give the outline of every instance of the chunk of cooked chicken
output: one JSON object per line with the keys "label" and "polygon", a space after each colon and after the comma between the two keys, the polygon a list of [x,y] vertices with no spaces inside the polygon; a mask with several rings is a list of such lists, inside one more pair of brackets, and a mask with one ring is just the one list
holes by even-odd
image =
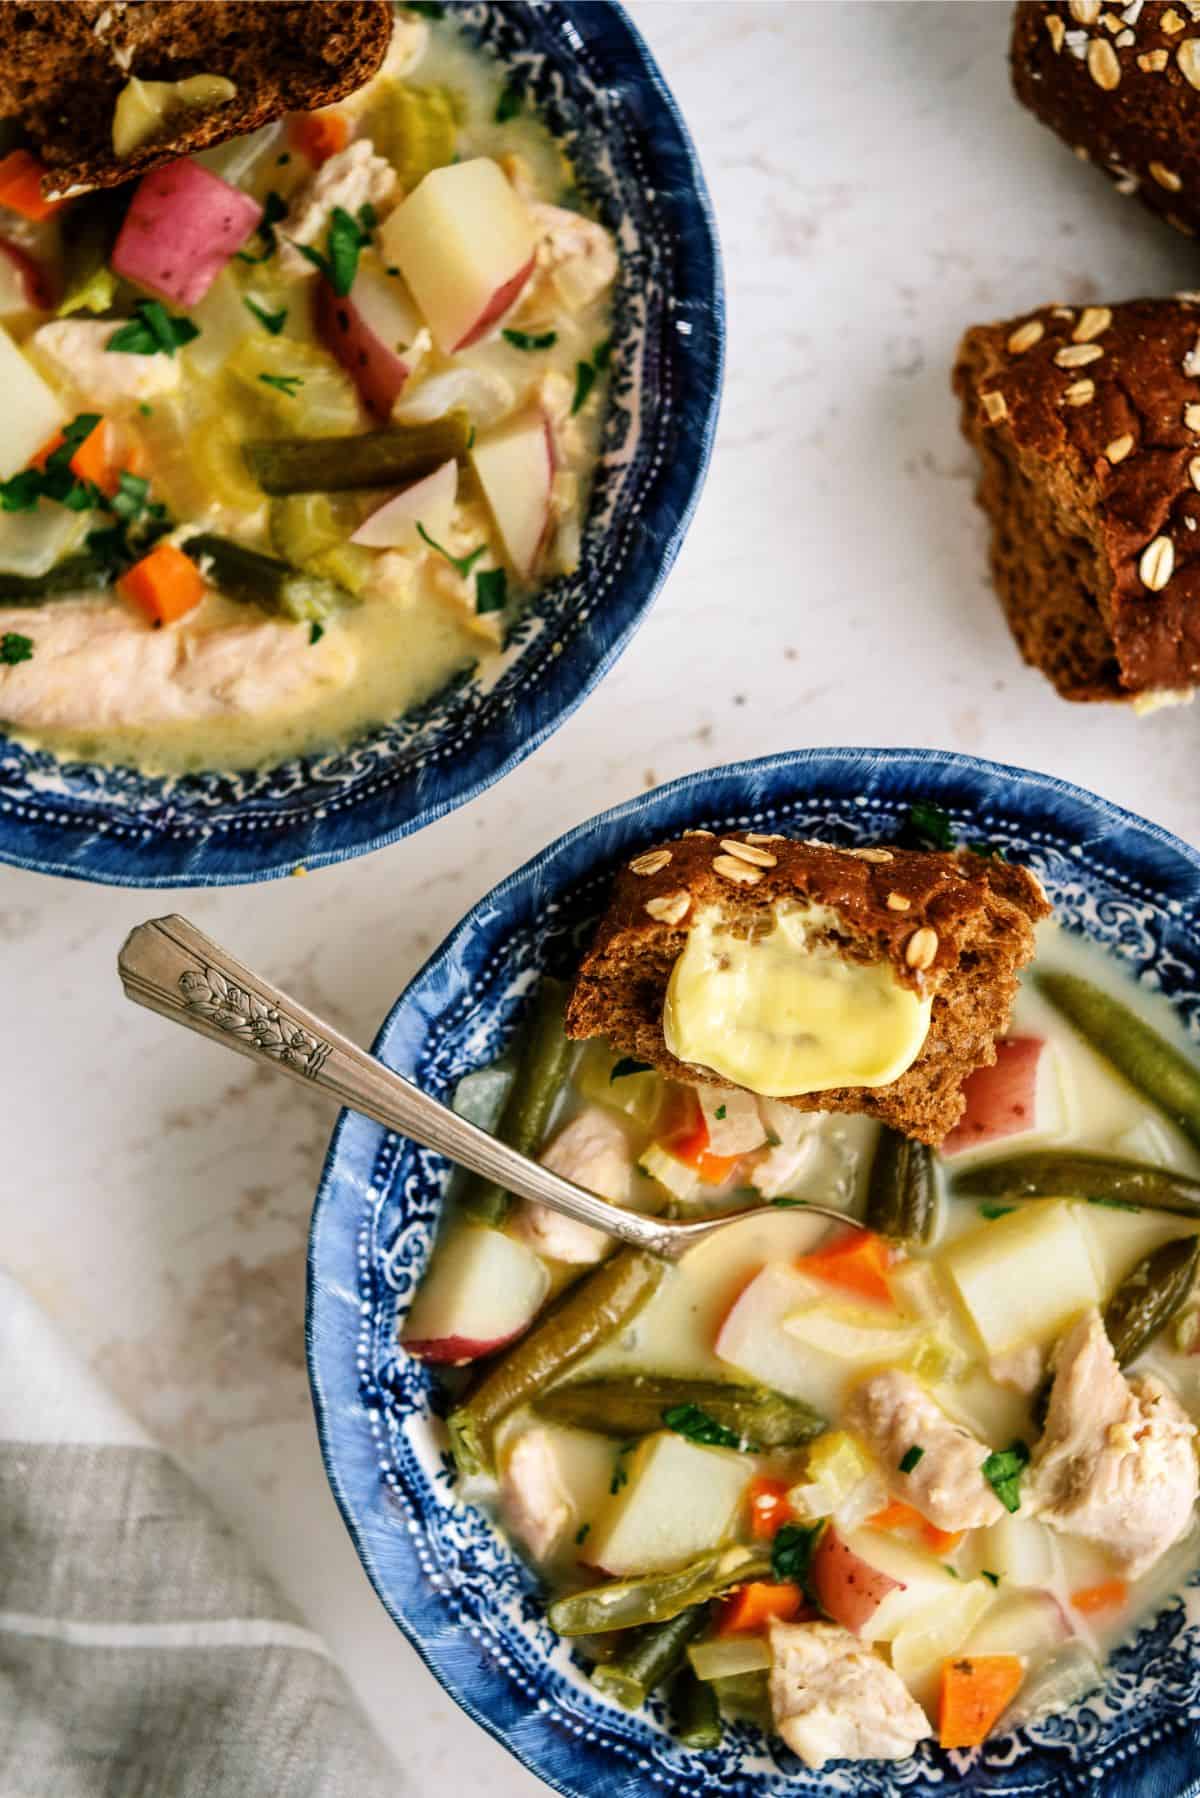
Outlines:
{"label": "chunk of cooked chicken", "polygon": [[[882,1464],[894,1491],[939,1529],[955,1531],[990,1525],[1003,1516],[1003,1508],[981,1471],[990,1450],[968,1430],[952,1421],[913,1375],[893,1368],[870,1377],[853,1395],[847,1410],[847,1426],[863,1435]],[[914,1448],[922,1452],[907,1474],[901,1471],[901,1464]]]}
{"label": "chunk of cooked chicken", "polygon": [[794,1624],[774,1622],[770,1630],[771,1667],[769,1689],[774,1728],[788,1745],[810,1768],[819,1768],[832,1759],[904,1759],[912,1754],[917,1744],[933,1733],[923,1710],[912,1697],[898,1674],[844,1627],[820,1622]]}
{"label": "chunk of cooked chicken", "polygon": [[41,325],[29,340],[36,361],[81,404],[93,410],[119,411],[176,389],[180,384],[182,369],[179,358],[161,353],[145,354],[112,351],[106,347],[118,328],[117,322],[67,319]]}
{"label": "chunk of cooked chicken", "polygon": [[547,276],[564,305],[571,311],[581,310],[604,292],[615,280],[618,269],[618,257],[612,237],[602,225],[568,209],[537,202],[527,208],[536,236],[537,273]]}
{"label": "chunk of cooked chicken", "polygon": [[250,614],[247,621],[209,627],[189,618],[160,630],[118,601],[80,597],[41,607],[0,608],[0,631],[28,636],[34,646],[31,660],[0,668],[0,717],[16,727],[98,731],[116,727],[151,727],[230,715],[263,716],[308,706],[324,691],[347,684],[356,672],[357,654],[343,633],[330,629],[316,645],[309,644],[309,626]]}
{"label": "chunk of cooked chicken", "polygon": [[280,243],[275,265],[288,277],[302,277],[314,274],[314,266],[292,246],[299,244],[314,247],[323,239],[335,208],[341,208],[356,218],[365,203],[377,208],[393,195],[397,185],[396,172],[385,158],[376,154],[369,138],[359,138],[329,157],[293,198],[287,217],[279,227]]}
{"label": "chunk of cooked chicken", "polygon": [[564,1480],[550,1431],[536,1427],[520,1434],[502,1466],[500,1477],[500,1505],[505,1526],[524,1546],[535,1561],[551,1559],[573,1521],[574,1511],[571,1495]]}
{"label": "chunk of cooked chicken", "polygon": [[[616,1204],[627,1204],[631,1196],[634,1164],[629,1142],[617,1117],[597,1105],[585,1108],[557,1134],[540,1157],[542,1165],[576,1184]],[[565,1217],[540,1204],[523,1200],[514,1217],[513,1230],[539,1253],[559,1261],[583,1265],[599,1261],[611,1245],[610,1235]]]}
{"label": "chunk of cooked chicken", "polygon": [[1129,1579],[1144,1574],[1189,1527],[1198,1493],[1198,1471],[1192,1440],[1197,1431],[1171,1393],[1152,1375],[1127,1380],[1119,1368],[1098,1308],[1086,1311],[1059,1344],[1045,1429],[1033,1456],[1029,1485],[1030,1499],[1044,1523],[1104,1546],[1122,1565]]}

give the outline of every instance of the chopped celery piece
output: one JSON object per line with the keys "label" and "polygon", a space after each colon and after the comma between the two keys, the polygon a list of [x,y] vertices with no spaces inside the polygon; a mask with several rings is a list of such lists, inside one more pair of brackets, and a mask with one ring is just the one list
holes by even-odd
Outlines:
{"label": "chopped celery piece", "polygon": [[659,1182],[674,1198],[683,1203],[693,1201],[700,1193],[701,1183],[698,1172],[672,1154],[661,1143],[651,1143],[639,1158],[639,1167],[648,1175]]}
{"label": "chopped celery piece", "polygon": [[728,1636],[714,1638],[688,1648],[688,1658],[697,1676],[706,1681],[737,1677],[770,1668],[772,1655],[763,1636]]}
{"label": "chopped celery piece", "polygon": [[401,188],[409,193],[427,173],[455,160],[458,129],[464,110],[463,100],[455,91],[443,86],[420,87],[403,82],[390,82],[386,86],[370,117],[371,134],[375,147],[395,167]]}
{"label": "chopped celery piece", "polygon": [[291,337],[272,337],[259,329],[246,337],[226,362],[227,377],[242,403],[248,402],[260,415],[286,431],[322,439],[356,431],[362,428],[363,415],[355,384],[324,350]]}

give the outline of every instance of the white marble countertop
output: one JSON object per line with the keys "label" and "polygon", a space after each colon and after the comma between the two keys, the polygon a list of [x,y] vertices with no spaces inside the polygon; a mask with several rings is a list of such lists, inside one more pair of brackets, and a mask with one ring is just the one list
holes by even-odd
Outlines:
{"label": "white marble countertop", "polygon": [[1170,235],[1073,158],[1009,99],[1005,64],[1006,4],[630,0],[698,139],[722,231],[729,289],[729,375],[713,469],[694,527],[656,610],[622,663],[566,727],[498,789],[404,844],[309,878],[226,892],[137,895],[0,870],[0,929],[8,1026],[1,1052],[8,1164],[0,1259],[29,1284],[123,1399],[176,1451],[329,1640],[398,1761],[397,1791],[530,1795],[543,1788],[455,1709],[390,1623],[364,1579],[323,1481],[302,1362],[305,1225],[333,1116],[294,1087],[204,1046],[120,1002],[113,959],[126,929],[146,916],[176,908],[364,1042],[421,961],[476,897],[553,836],[599,809],[681,772],[785,747],[845,743],[948,746],[1054,771],[1200,841],[1196,714],[1182,709],[1147,718],[1065,704],[1017,658],[985,579],[984,538],[947,382],[954,346],[965,324],[1050,300],[1091,301],[1197,286],[1197,247]]}

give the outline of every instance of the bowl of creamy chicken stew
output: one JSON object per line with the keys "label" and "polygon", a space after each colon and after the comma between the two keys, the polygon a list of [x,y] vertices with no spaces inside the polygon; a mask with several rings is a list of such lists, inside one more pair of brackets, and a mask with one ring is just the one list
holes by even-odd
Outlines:
{"label": "bowl of creamy chicken stew", "polygon": [[[379,73],[349,98],[151,171],[128,185],[51,204],[0,180],[0,371],[9,401],[0,435],[0,702],[8,809],[0,824],[0,854],[106,878],[247,878],[337,856],[415,827],[508,767],[576,703],[630,634],[674,554],[706,462],[722,358],[719,283],[703,188],[683,128],[640,43],[617,10],[398,6],[390,50]],[[113,137],[135,147],[185,100],[132,77],[118,102]],[[685,334],[670,316],[682,302],[697,309]],[[647,156],[661,157],[661,184],[646,181]]]}
{"label": "bowl of creamy chicken stew", "polygon": [[[453,1694],[559,1790],[582,1793],[612,1756],[684,1792],[727,1780],[747,1791],[931,1791],[953,1772],[989,1792],[1016,1766],[1025,1790],[1053,1792],[1085,1769],[1096,1791],[1123,1792],[1130,1750],[1154,1758],[1160,1791],[1186,1789],[1189,1688],[1200,1676],[1187,1587],[1200,1564],[1196,1523],[1200,1232],[1200,971],[1191,934],[1200,869],[1185,846],[1061,783],[951,755],[851,751],[802,753],[683,781],[580,828],[492,894],[401,999],[377,1046],[389,1061],[574,1180],[622,1205],[690,1217],[754,1205],[753,1215],[670,1267],[466,1179],[359,1119],[339,1127],[313,1227],[310,1362],[328,1469],[370,1577]],[[665,1078],[602,1040],[565,1041],[562,997],[622,863],[688,827],[779,832],[851,849],[901,842],[1004,856],[1036,870],[1052,903],[994,1063],[967,1078],[963,1118],[937,1151],[899,1139],[866,1117],[799,1111],[763,1094]],[[812,1201],[846,1211],[847,1227],[804,1215]]]}

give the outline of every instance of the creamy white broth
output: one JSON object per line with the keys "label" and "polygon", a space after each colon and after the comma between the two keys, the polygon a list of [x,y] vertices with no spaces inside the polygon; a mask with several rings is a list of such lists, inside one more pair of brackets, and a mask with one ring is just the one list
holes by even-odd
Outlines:
{"label": "creamy white broth", "polygon": [[[605,407],[603,371],[579,414],[567,418],[561,389],[573,392],[576,372],[611,335],[611,287],[583,305],[564,305],[545,276],[534,276],[517,305],[481,342],[448,358],[428,347],[400,397],[398,417],[450,369],[472,372],[500,386],[481,406],[480,429],[521,410],[549,378],[558,380],[556,522],[531,582],[517,577],[470,467],[460,469],[459,501],[448,548],[460,556],[486,544],[482,567],[507,568],[508,604],[502,613],[476,614],[474,589],[433,552],[413,556],[407,576],[367,581],[358,603],[322,624],[340,652],[326,645],[327,678],[304,690],[278,694],[264,680],[261,697],[218,691],[201,715],[187,714],[152,691],[115,724],[89,715],[86,692],[47,704],[36,668],[38,634],[54,631],[51,604],[33,622],[0,603],[0,630],[17,629],[34,642],[32,663],[0,671],[0,716],[14,737],[89,760],[171,771],[258,765],[344,743],[422,703],[460,672],[495,660],[508,624],[543,580],[573,567]],[[240,459],[244,441],[293,432],[322,434],[373,428],[347,377],[318,345],[311,319],[310,281],[281,278],[277,256],[253,268],[234,260],[198,305],[187,310],[202,334],[178,353],[184,379],[181,392],[121,417],[122,439],[142,451],[153,492],[176,522],[212,530],[276,554],[267,506]],[[495,118],[504,75],[451,21],[415,22],[428,46],[402,78],[410,87],[453,90],[459,115],[454,159],[499,158],[524,201],[577,207],[571,165],[545,127],[525,107],[499,124]],[[288,310],[282,336],[256,343],[306,371],[309,395],[322,380],[337,403],[324,424],[306,420],[303,393],[289,397],[229,381],[228,368],[255,327],[242,302],[247,296],[268,311]],[[288,203],[313,173],[282,124],[205,154],[201,161],[262,201],[272,191]],[[181,652],[259,611],[226,599],[214,588],[194,611],[164,629],[180,638]],[[340,109],[353,116],[356,137],[370,136],[391,75],[385,70]],[[554,330],[558,341],[535,351],[520,350],[499,336],[500,325],[535,335]],[[112,681],[127,690],[140,678],[129,656],[114,667]],[[14,337],[28,343],[45,314],[10,321]],[[291,626],[297,658],[311,654],[310,626]],[[390,496],[394,488],[363,494],[361,517]],[[37,239],[46,259],[54,257],[54,224]],[[140,629],[150,625],[119,597],[110,597]],[[69,399],[76,410],[95,410],[82,388]],[[126,312],[140,295],[123,287],[118,306]],[[301,354],[320,357],[324,371],[295,361]]]}
{"label": "creamy white broth", "polygon": [[[639,1373],[725,1381],[747,1377],[714,1352],[714,1338],[730,1308],[764,1265],[787,1269],[826,1238],[827,1226],[796,1209],[764,1211],[696,1250],[668,1273],[652,1299],[616,1337],[569,1370],[564,1383]],[[959,1582],[979,1582],[999,1557],[1017,1551],[1016,1568],[1038,1567],[1036,1587],[1057,1601],[1076,1641],[1102,1660],[1200,1566],[1200,1533],[1194,1525],[1149,1571],[1129,1584],[1128,1602],[1097,1614],[1073,1609],[1071,1595],[1105,1586],[1120,1574],[1120,1561],[1103,1546],[1018,1513],[994,1530],[973,1530],[939,1557]],[[1071,1147],[1143,1159],[1200,1177],[1200,1156],[1187,1139],[1089,1048],[1025,976],[1008,1034],[1045,1036],[1060,1065],[1067,1128],[1043,1146]],[[987,1355],[952,1284],[940,1276],[939,1342],[947,1365],[922,1377],[939,1406],[994,1451],[1018,1439],[1035,1445],[1040,1433],[1028,1396],[992,1378]],[[1137,1262],[1163,1242],[1198,1231],[1188,1219],[1079,1201],[1070,1206],[1087,1245],[1102,1306]],[[588,1560],[588,1536],[611,1511],[612,1497],[596,1467],[620,1468],[620,1444],[576,1430],[580,1472],[573,1534],[539,1565],[554,1592],[595,1584],[598,1569]],[[1194,1052],[1167,1002],[1132,983],[1117,960],[1051,924],[1040,927],[1035,970],[1069,970],[1109,990],[1185,1053]],[[817,1125],[822,1152],[792,1196],[839,1204],[860,1215],[877,1129],[866,1119],[829,1116]],[[766,1384],[815,1406],[837,1431],[846,1399],[864,1376],[864,1363],[849,1364],[812,1349],[801,1374]],[[1176,1318],[1126,1372],[1157,1374],[1195,1420],[1200,1419],[1200,1357],[1178,1347]],[[938,1267],[942,1255],[971,1232],[993,1228],[985,1201],[952,1195],[944,1178],[936,1238],[911,1258]],[[747,1456],[755,1473],[803,1487],[809,1451],[799,1449]],[[948,1175],[1027,1150],[1022,1138],[1006,1138],[942,1164]],[[535,1413],[523,1409],[505,1420],[498,1437],[499,1465],[527,1432],[545,1425]],[[506,1496],[490,1481],[475,1479],[466,1490],[507,1528]],[[850,1538],[863,1554],[884,1556],[892,1541],[860,1520]],[[552,1122],[551,1138],[581,1109],[581,1094],[571,1088]],[[917,1296],[902,1275],[895,1288],[904,1317],[918,1315]],[[995,1602],[1026,1589],[1001,1576]],[[747,1202],[731,1189],[710,1194],[707,1203]],[[579,1269],[554,1268],[555,1285],[577,1278]],[[928,1680],[912,1686],[920,1702],[931,1704]],[[1004,1549],[1015,1526],[1020,1551]],[[997,1608],[994,1621],[1002,1634],[1005,1611]],[[587,1098],[603,1090],[591,1079]],[[1052,1201],[1014,1201],[1018,1208]],[[734,1537],[746,1541],[744,1519]]]}

